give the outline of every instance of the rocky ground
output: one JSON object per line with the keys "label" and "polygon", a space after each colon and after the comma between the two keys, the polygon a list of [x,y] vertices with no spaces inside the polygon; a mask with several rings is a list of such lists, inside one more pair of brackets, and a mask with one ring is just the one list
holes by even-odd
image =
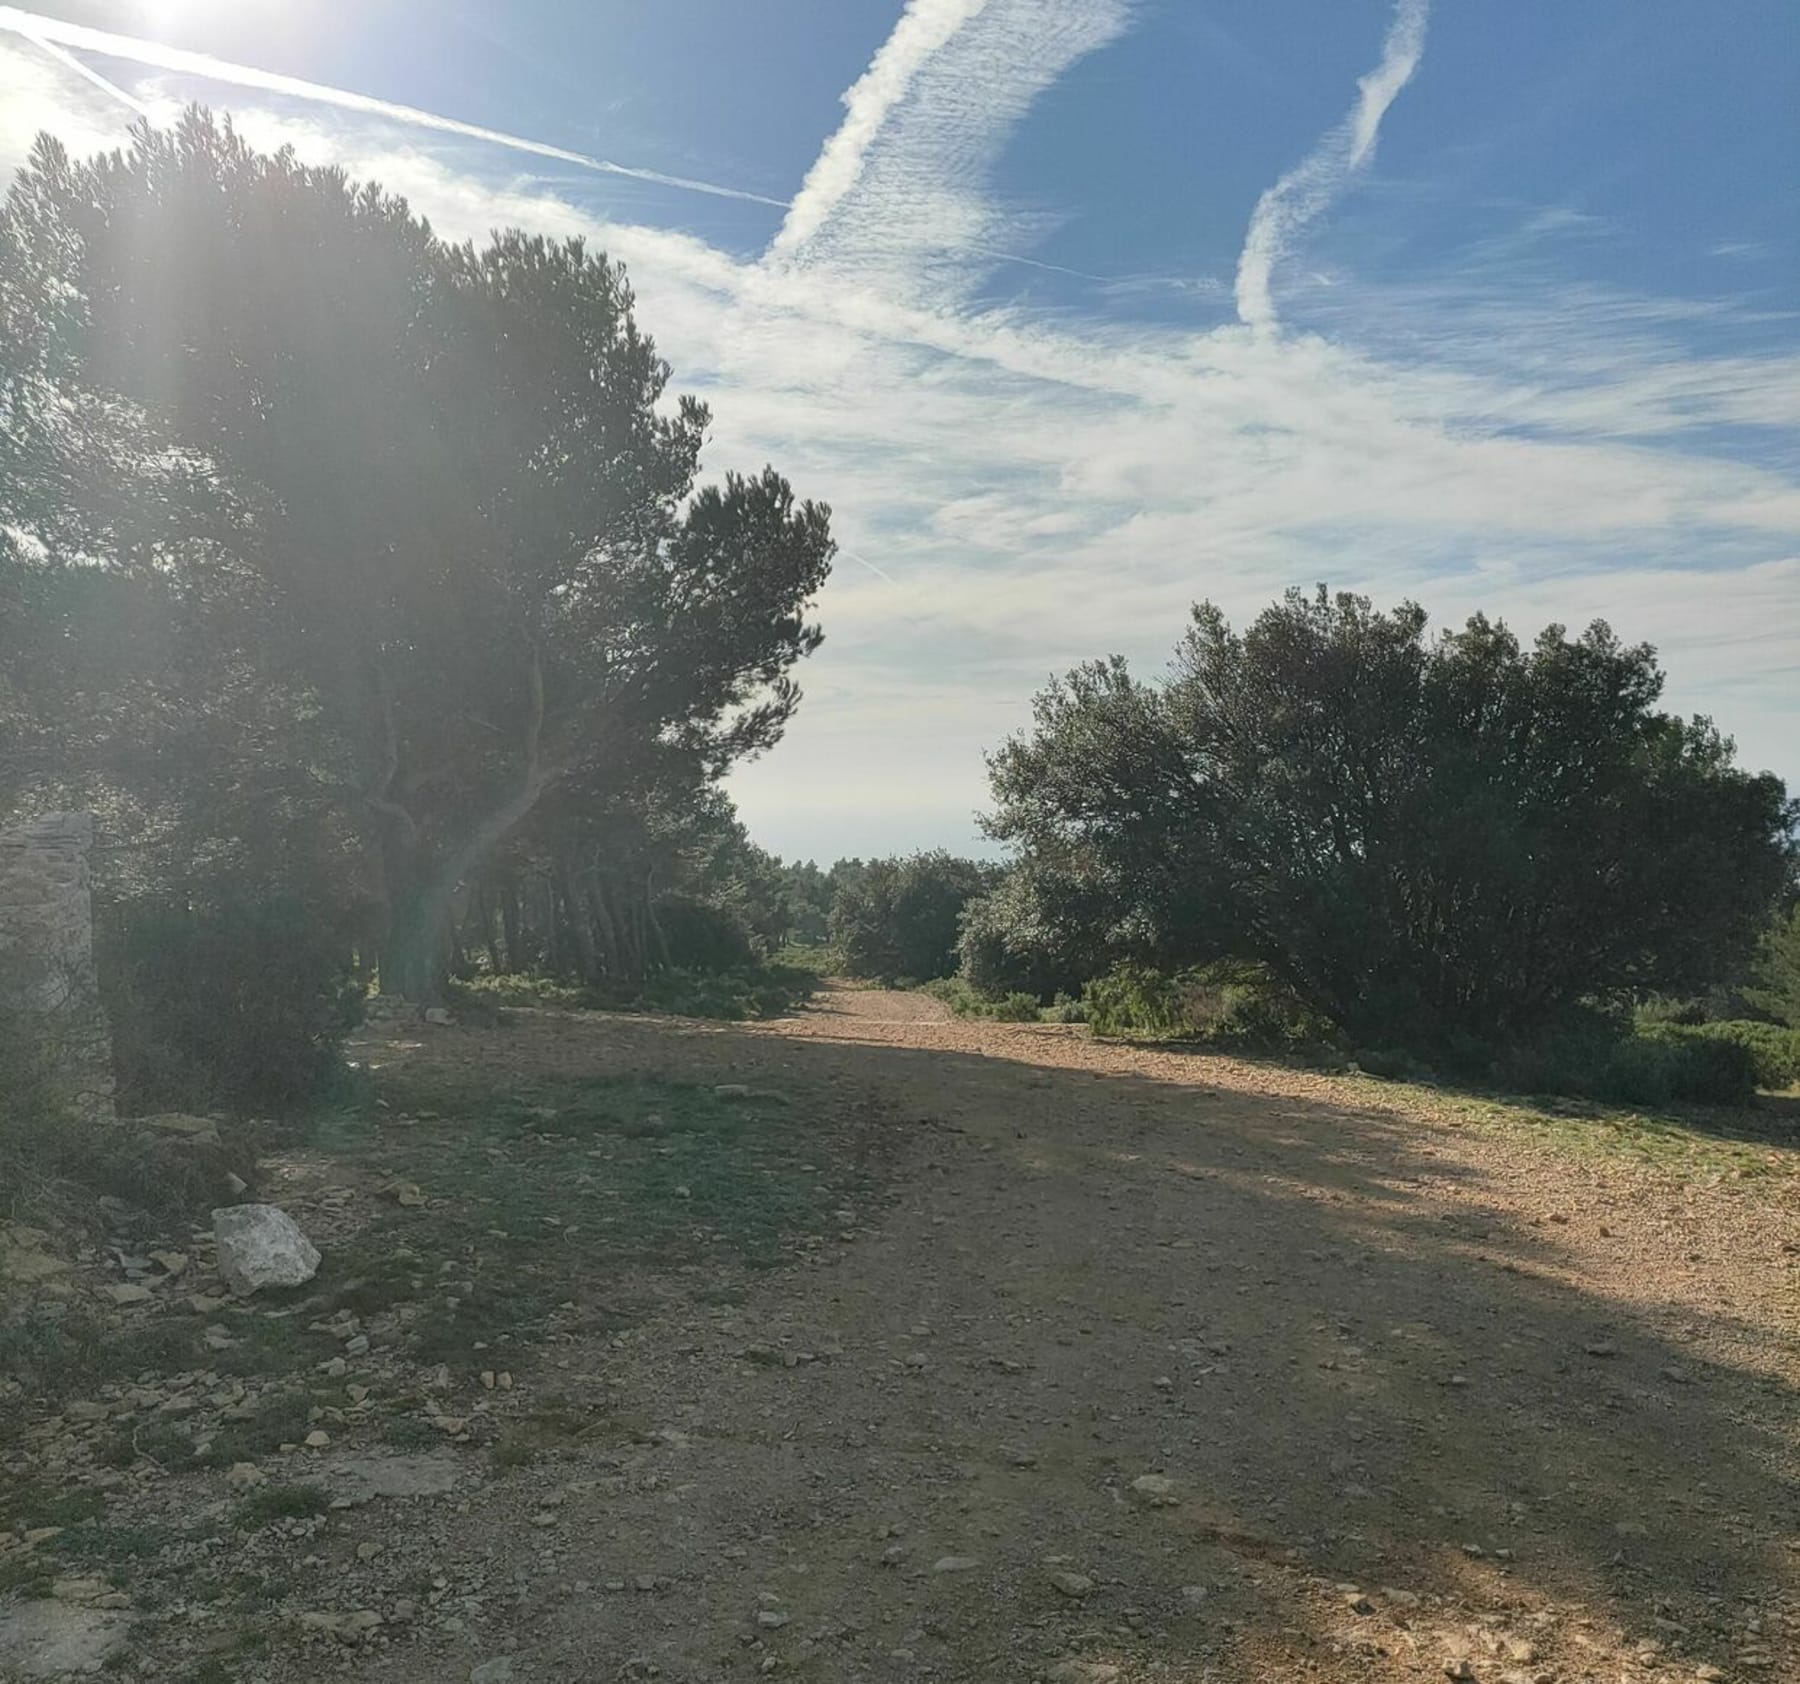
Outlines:
{"label": "rocky ground", "polygon": [[[389,1104],[370,1132],[279,1157],[262,1194],[296,1213],[327,1259],[310,1296],[240,1308],[215,1293],[203,1234],[109,1263],[120,1340],[183,1331],[182,1368],[142,1343],[143,1367],[45,1402],[20,1387],[1,1448],[20,1512],[0,1553],[0,1677],[104,1665],[122,1679],[306,1681],[868,1680],[1491,1680],[1498,1684],[1800,1678],[1800,1202],[1800,1153],[1774,1130],[1715,1143],[1647,1125],[1521,1112],[1378,1083],[1093,1042],[1076,1029],[958,1022],[922,996],[841,990],[801,1017],[747,1028],[524,1012],[500,1026],[379,1035],[363,1051]],[[530,1100],[483,1134],[453,1097],[468,1089]]]}

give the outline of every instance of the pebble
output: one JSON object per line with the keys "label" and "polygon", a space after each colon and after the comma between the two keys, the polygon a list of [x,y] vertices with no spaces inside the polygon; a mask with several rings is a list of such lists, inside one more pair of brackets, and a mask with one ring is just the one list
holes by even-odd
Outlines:
{"label": "pebble", "polygon": [[1132,1494],[1137,1501],[1151,1507],[1163,1507],[1172,1506],[1178,1501],[1176,1484],[1170,1477],[1156,1474],[1145,1474],[1133,1479],[1131,1487]]}
{"label": "pebble", "polygon": [[932,1571],[936,1573],[953,1573],[971,1571],[980,1565],[978,1558],[953,1555],[945,1555],[934,1561]]}
{"label": "pebble", "polygon": [[1050,1574],[1050,1582],[1057,1591],[1068,1598],[1079,1600],[1089,1595],[1093,1589],[1093,1580],[1087,1576],[1070,1570],[1060,1570]]}

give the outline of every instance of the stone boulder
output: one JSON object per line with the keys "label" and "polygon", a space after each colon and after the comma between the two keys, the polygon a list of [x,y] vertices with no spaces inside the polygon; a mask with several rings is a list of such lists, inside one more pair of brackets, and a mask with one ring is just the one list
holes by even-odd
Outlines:
{"label": "stone boulder", "polygon": [[219,1272],[233,1293],[244,1297],[266,1287],[294,1287],[313,1279],[322,1258],[295,1222],[280,1208],[262,1203],[216,1208],[212,1213]]}

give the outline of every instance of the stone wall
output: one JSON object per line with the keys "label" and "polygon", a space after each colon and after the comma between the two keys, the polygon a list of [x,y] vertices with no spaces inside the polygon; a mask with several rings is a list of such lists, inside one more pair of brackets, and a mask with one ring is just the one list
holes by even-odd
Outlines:
{"label": "stone wall", "polygon": [[0,832],[0,1002],[40,1020],[67,1080],[70,1097],[88,1115],[111,1115],[113,1090],[110,1039],[98,995],[93,946],[93,923],[88,859],[94,840],[94,821],[89,814],[56,814]]}

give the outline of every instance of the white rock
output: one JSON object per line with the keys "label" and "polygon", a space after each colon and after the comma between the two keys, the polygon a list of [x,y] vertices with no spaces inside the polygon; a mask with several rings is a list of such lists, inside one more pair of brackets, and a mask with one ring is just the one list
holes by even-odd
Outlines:
{"label": "white rock", "polygon": [[273,1205],[251,1204],[218,1208],[212,1212],[218,1270],[232,1291],[243,1297],[267,1286],[296,1287],[314,1278],[321,1260],[320,1254],[286,1213]]}

